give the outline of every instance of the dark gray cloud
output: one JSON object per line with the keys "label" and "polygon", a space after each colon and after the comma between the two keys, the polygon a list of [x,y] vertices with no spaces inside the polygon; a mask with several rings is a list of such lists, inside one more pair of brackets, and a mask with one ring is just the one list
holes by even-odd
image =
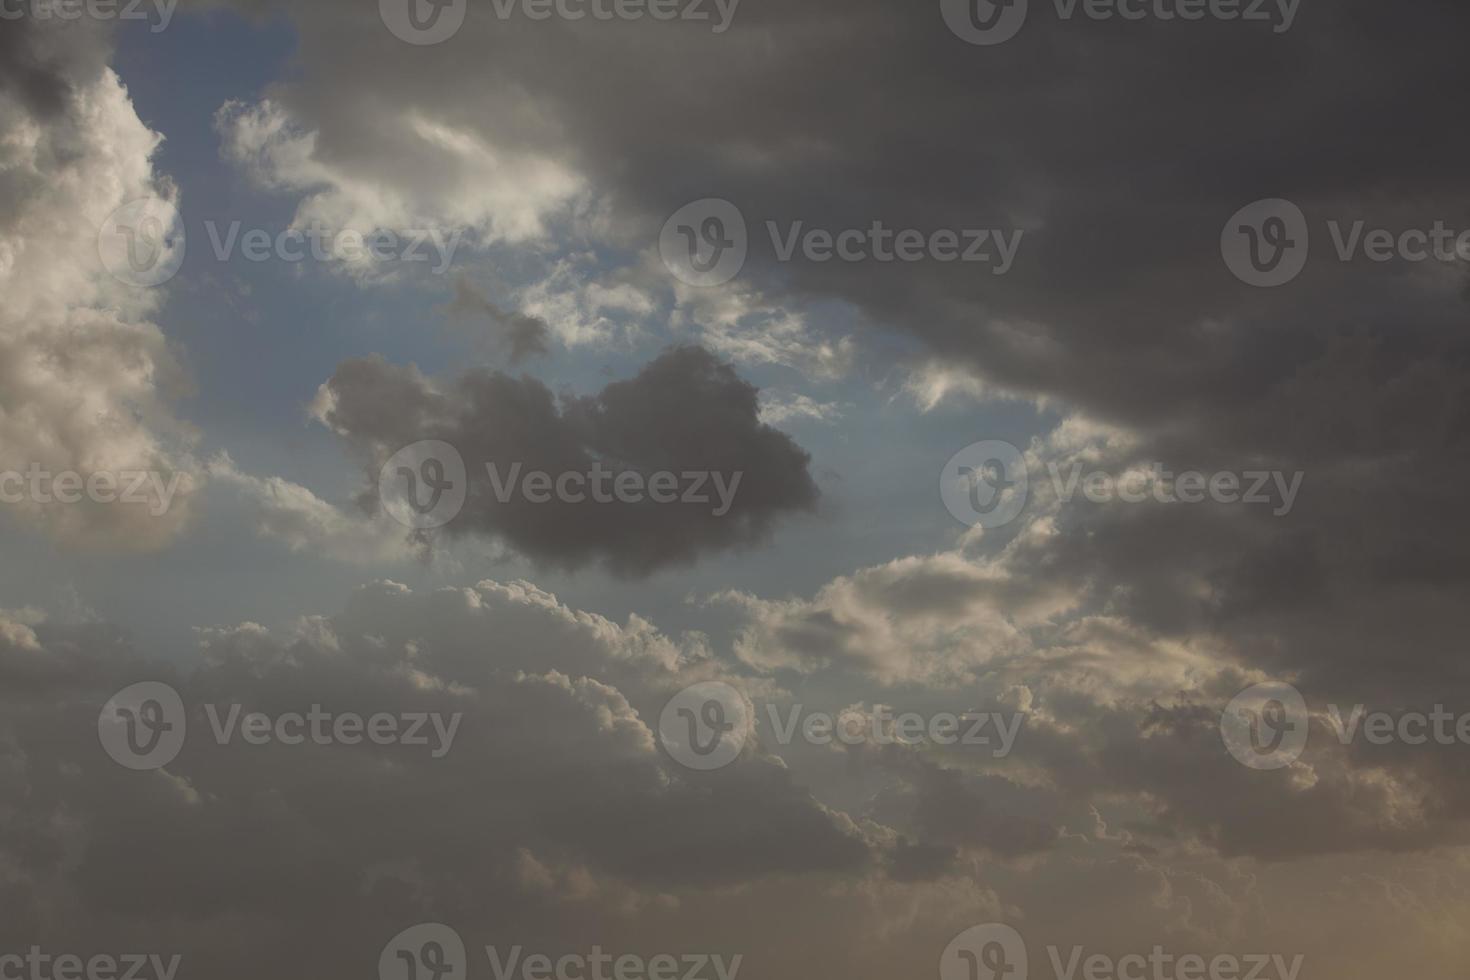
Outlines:
{"label": "dark gray cloud", "polygon": [[44,119],[62,114],[74,92],[74,84],[69,72],[73,66],[67,63],[64,44],[56,43],[60,38],[56,31],[44,32],[39,29],[28,11],[22,6],[17,19],[7,17],[4,31],[0,33],[0,92],[13,96],[39,117]]}
{"label": "dark gray cloud", "polygon": [[[759,544],[779,518],[814,509],[819,493],[808,471],[810,458],[790,437],[759,421],[758,390],[700,347],[680,347],[664,353],[629,380],[611,383],[596,395],[559,399],[538,380],[485,371],[470,372],[440,386],[415,370],[372,358],[345,362],[322,388],[319,417],[353,446],[371,456],[371,477],[394,452],[421,440],[444,441],[461,453],[470,476],[465,509],[447,527],[447,533],[491,535],[541,563],[569,568],[598,562],[618,574],[643,575],[665,566],[690,563],[704,553]],[[509,480],[516,465],[522,472],[591,474],[595,465],[609,473],[676,474],[679,478],[677,502],[607,500],[617,479],[607,478],[602,502],[592,498],[592,487],[568,487],[585,500],[536,502],[518,490],[502,501],[487,467],[493,463],[498,479]]]}
{"label": "dark gray cloud", "polygon": [[463,276],[455,281],[455,296],[448,309],[451,315],[474,323],[488,322],[491,332],[485,344],[504,354],[510,364],[517,364],[533,356],[547,354],[550,330],[545,319],[505,310],[480,292]]}
{"label": "dark gray cloud", "polygon": [[[360,977],[389,937],[424,919],[454,922],[475,937],[487,912],[497,919],[485,941],[556,944],[558,924],[599,908],[625,942],[635,942],[639,914],[671,915],[675,895],[785,879],[864,876],[880,846],[839,814],[822,807],[784,768],[752,756],[723,778],[684,771],[662,756],[647,725],[692,666],[709,670],[692,642],[670,639],[635,620],[624,626],[572,609],[527,584],[484,584],[417,595],[390,582],[366,586],[339,615],[305,620],[294,633],[278,637],[253,624],[201,631],[200,662],[185,671],[140,656],[118,632],[101,626],[22,625],[0,615],[0,661],[5,721],[0,724],[0,783],[7,801],[0,827],[0,857],[6,869],[0,942],[7,948],[144,948],[184,952],[188,973],[240,978],[311,962],[318,977]],[[431,761],[409,746],[216,743],[205,704],[273,715],[321,707],[333,713],[461,712],[464,717],[449,754]],[[97,712],[113,691],[142,680],[164,681],[178,689],[188,714],[188,737],[178,758],[158,772],[132,772],[112,762],[97,741]],[[49,684],[37,686],[34,662],[51,664]]]}

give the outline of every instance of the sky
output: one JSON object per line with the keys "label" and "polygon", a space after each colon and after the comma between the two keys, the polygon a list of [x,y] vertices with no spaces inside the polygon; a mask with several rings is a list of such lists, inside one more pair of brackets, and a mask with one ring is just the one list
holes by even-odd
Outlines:
{"label": "sky", "polygon": [[698,980],[938,977],[942,980],[1461,977],[1470,958],[1470,722],[1463,489],[1470,474],[1469,222],[1457,112],[1470,10],[1449,0],[1078,0],[317,0],[10,0],[0,4],[0,914],[0,978],[97,977],[140,955],[140,976],[579,980],[657,980],[667,956]]}

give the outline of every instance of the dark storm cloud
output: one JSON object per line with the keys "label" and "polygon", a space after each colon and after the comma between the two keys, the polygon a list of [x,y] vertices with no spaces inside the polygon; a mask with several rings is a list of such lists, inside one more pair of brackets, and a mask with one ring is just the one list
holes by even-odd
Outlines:
{"label": "dark storm cloud", "polygon": [[[668,565],[685,564],[704,553],[756,544],[768,534],[777,518],[813,509],[819,493],[808,472],[809,456],[784,434],[760,422],[757,390],[700,347],[681,347],[665,352],[630,380],[612,383],[595,396],[558,399],[539,380],[483,371],[470,372],[440,387],[410,367],[398,367],[376,358],[345,362],[323,389],[322,421],[373,458],[372,477],[389,456],[413,442],[439,439],[461,453],[469,473],[468,502],[448,528],[451,533],[492,535],[541,563],[570,567],[600,562],[618,574],[642,575]],[[671,504],[652,500],[597,502],[590,487],[572,491],[585,499],[537,503],[518,490],[502,501],[487,466],[491,464],[503,483],[518,463],[522,472],[591,474],[595,465],[610,473],[679,474],[679,499]],[[685,491],[704,497],[703,501],[685,502]]]}

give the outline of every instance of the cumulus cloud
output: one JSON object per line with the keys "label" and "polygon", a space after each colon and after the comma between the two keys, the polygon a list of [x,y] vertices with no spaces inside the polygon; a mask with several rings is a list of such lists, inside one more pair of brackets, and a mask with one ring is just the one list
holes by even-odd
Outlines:
{"label": "cumulus cloud", "polygon": [[[248,976],[308,957],[322,976],[347,977],[400,929],[428,917],[453,921],[473,935],[487,910],[499,910],[492,935],[523,943],[553,936],[558,908],[573,916],[604,910],[628,942],[644,909],[669,928],[682,917],[678,895],[733,885],[867,874],[876,841],[816,802],[779,766],[752,756],[729,779],[701,779],[661,756],[648,725],[666,697],[691,678],[717,673],[697,637],[670,639],[636,617],[621,625],[567,606],[525,582],[420,593],[382,581],[365,587],[336,616],[308,618],[282,636],[250,623],[200,631],[200,664],[186,672],[136,656],[119,635],[99,627],[28,627],[6,620],[0,630],[0,670],[5,674],[6,723],[0,727],[0,778],[12,792],[0,848],[6,870],[4,943],[26,933],[32,941],[104,943],[135,927],[132,944],[183,951],[190,968],[218,976]],[[460,713],[463,719],[449,753],[428,763],[407,746],[216,743],[206,704],[274,715],[291,711]],[[146,678],[177,688],[189,712],[183,752],[163,770],[136,773],[116,765],[97,745],[95,714],[112,690]]]}
{"label": "cumulus cloud", "polygon": [[[777,519],[813,509],[819,493],[808,472],[809,457],[793,440],[759,421],[758,391],[704,349],[684,346],[664,353],[629,380],[611,383],[596,395],[559,399],[536,379],[476,370],[444,384],[376,357],[346,362],[321,389],[313,410],[321,421],[368,458],[371,479],[397,451],[425,439],[450,444],[465,462],[469,480],[465,509],[445,528],[452,535],[488,535],[545,564],[573,567],[599,562],[618,574],[645,574],[666,566],[689,563],[702,554],[753,545],[764,539]],[[673,474],[679,482],[674,501],[612,499],[617,477],[607,476],[603,502],[589,498],[596,491],[589,482],[567,489],[588,499],[537,501],[519,490],[520,475],[541,471],[555,480],[565,473],[592,474],[595,466],[610,474],[640,474],[651,490],[655,474]]]}
{"label": "cumulus cloud", "polygon": [[[905,961],[931,969],[950,937],[979,918],[1016,921],[1033,942],[1092,942],[1103,948],[1290,949],[1356,980],[1391,959],[1381,951],[1356,963],[1339,948],[1345,934],[1387,920],[1415,940],[1405,962],[1431,964],[1463,953],[1463,935],[1451,926],[1465,906],[1438,866],[1363,855],[1333,866],[1256,864],[1214,853],[1254,827],[1353,834],[1400,790],[1370,781],[1288,799],[1217,758],[1181,700],[1170,709],[1127,700],[1107,708],[1077,688],[1061,714],[1062,693],[1037,689],[1036,724],[1017,759],[981,767],[975,757],[881,745],[851,749],[834,783],[825,767],[774,745],[766,729],[734,765],[707,774],[684,769],[662,752],[652,724],[668,696],[691,681],[718,678],[759,692],[760,680],[726,668],[700,635],[670,636],[636,616],[621,624],[569,606],[527,582],[417,591],[386,581],[362,586],[339,613],[307,617],[279,632],[249,623],[200,630],[197,662],[185,669],[141,656],[108,626],[0,620],[5,720],[0,726],[0,781],[10,802],[0,839],[2,942],[60,949],[115,945],[180,952],[190,969],[229,979],[309,964],[323,978],[358,976],[394,934],[419,921],[451,922],[468,941],[559,953],[589,947],[740,952],[766,976],[807,977],[813,958],[871,980],[895,975]],[[430,762],[409,745],[216,742],[207,706],[251,712],[461,713],[452,750]],[[141,680],[165,681],[181,694],[189,726],[182,752],[162,770],[141,773],[117,766],[97,744],[96,714],[113,691]],[[1084,672],[1055,668],[1058,689],[1086,680]],[[823,795],[853,797],[846,811]]]}
{"label": "cumulus cloud", "polygon": [[403,527],[382,516],[375,518],[319,498],[310,489],[279,477],[258,477],[241,471],[226,453],[211,459],[206,468],[216,491],[233,491],[243,503],[259,537],[279,542],[293,553],[310,553],[356,564],[398,561],[421,557],[423,552],[404,536]]}
{"label": "cumulus cloud", "polygon": [[86,548],[151,549],[168,543],[186,523],[202,476],[191,455],[195,433],[170,412],[169,398],[187,389],[178,357],[151,317],[159,308],[160,294],[117,281],[103,268],[98,249],[98,232],[112,211],[137,198],[175,196],[150,163],[162,138],[141,123],[122,83],[106,64],[107,40],[93,25],[25,19],[7,22],[0,86],[0,126],[8,135],[0,145],[0,286],[6,299],[0,313],[0,472],[76,473],[82,478],[144,470],[179,488],[167,507],[156,493],[146,501],[57,503],[50,490],[21,492],[22,499],[3,508],[13,518],[69,545]]}

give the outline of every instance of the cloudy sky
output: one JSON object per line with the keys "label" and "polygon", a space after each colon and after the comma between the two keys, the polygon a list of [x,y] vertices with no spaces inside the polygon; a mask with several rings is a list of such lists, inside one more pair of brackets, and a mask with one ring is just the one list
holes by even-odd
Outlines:
{"label": "cloudy sky", "polygon": [[404,0],[2,0],[0,30],[0,979],[68,977],[65,960],[151,955],[139,977],[595,980],[594,948],[648,965],[667,955],[709,980],[791,980],[1187,979],[1190,955],[1231,980],[1451,980],[1470,965],[1470,558],[1463,498],[1470,481],[1470,203],[1461,130],[1469,8],[1459,0]]}

